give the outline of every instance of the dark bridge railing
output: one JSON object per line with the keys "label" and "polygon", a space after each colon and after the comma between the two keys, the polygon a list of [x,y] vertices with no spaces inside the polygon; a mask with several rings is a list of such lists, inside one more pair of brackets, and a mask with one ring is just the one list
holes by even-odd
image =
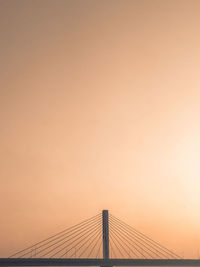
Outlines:
{"label": "dark bridge railing", "polygon": [[57,258],[53,259],[43,258],[44,259],[38,258],[29,259],[21,258],[0,258],[0,266],[8,267],[11,266],[200,266],[200,260],[188,259],[110,259],[106,260],[102,259],[58,259]]}

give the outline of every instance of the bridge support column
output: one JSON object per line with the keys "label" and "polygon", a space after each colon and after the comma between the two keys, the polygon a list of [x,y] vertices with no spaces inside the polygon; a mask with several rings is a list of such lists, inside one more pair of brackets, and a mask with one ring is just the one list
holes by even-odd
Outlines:
{"label": "bridge support column", "polygon": [[103,229],[102,227],[103,237],[103,258],[106,259],[104,260],[109,259],[109,223],[108,214],[108,210],[103,210],[102,213],[102,225]]}
{"label": "bridge support column", "polygon": [[114,267],[110,264],[109,259],[109,219],[108,210],[103,210],[102,213],[102,224],[103,240],[103,259],[105,260],[103,265],[99,267]]}

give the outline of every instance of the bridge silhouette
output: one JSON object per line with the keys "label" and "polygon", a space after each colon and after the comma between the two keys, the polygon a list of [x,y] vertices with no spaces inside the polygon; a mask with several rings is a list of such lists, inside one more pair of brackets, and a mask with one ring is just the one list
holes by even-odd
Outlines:
{"label": "bridge silhouette", "polygon": [[76,225],[66,229],[54,235],[31,246],[17,252],[6,258],[0,258],[0,266],[85,266],[98,266],[102,267],[123,266],[200,266],[200,260],[194,259],[182,259],[179,255],[158,243],[122,221],[111,214],[107,210],[103,210],[102,213],[92,217]]}

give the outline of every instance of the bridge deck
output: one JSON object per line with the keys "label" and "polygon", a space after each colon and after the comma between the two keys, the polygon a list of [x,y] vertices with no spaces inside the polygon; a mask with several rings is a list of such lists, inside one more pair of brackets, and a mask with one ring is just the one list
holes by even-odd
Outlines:
{"label": "bridge deck", "polygon": [[63,259],[57,258],[0,258],[0,266],[5,266],[3,267],[12,266],[200,266],[200,260],[194,259],[106,259],[108,260],[102,259],[90,259],[92,258],[86,259],[88,258],[77,259],[67,258]]}

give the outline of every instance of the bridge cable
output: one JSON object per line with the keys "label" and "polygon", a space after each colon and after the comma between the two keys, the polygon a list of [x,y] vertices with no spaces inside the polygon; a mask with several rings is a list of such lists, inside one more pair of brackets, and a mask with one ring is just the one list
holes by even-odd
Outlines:
{"label": "bridge cable", "polygon": [[[126,244],[126,246],[127,246],[130,251],[131,249],[131,251],[134,255],[138,257],[138,255],[133,251],[132,250],[127,244],[128,243],[130,244],[128,245],[131,245],[140,255],[141,253],[132,243],[128,242]],[[122,242],[125,243],[124,240],[122,240],[122,238],[126,240],[125,241],[128,241],[124,238],[124,237],[123,235],[121,239],[119,235],[119,234],[113,226],[112,222],[111,224],[110,222],[111,227],[116,234],[117,234],[119,240],[120,238]],[[145,255],[142,256],[145,257]]]}
{"label": "bridge cable", "polygon": [[[132,238],[129,236],[127,236],[127,232],[120,227],[119,226],[117,227],[113,225],[114,228],[120,235],[121,236],[130,244],[130,242],[126,239],[128,238],[130,240],[137,246],[141,249],[145,251],[145,253],[149,255],[152,259],[154,256],[153,257],[151,253],[149,253],[144,249],[142,248],[144,247],[153,253],[154,254],[160,257],[160,255],[156,253],[151,249],[143,244],[139,241],[132,237]],[[142,245],[143,247],[142,247],[136,243],[137,242]],[[135,242],[131,239],[134,239],[136,242]],[[139,253],[142,254],[144,256],[141,252]]]}
{"label": "bridge cable", "polygon": [[[62,243],[62,244],[67,242],[80,235],[85,232],[85,228],[88,229],[88,226],[92,227],[96,225],[96,221],[95,221],[89,224],[85,227],[78,231],[76,231],[72,234],[64,238],[63,238],[60,240],[56,242],[41,250],[40,251],[38,254],[48,249],[49,248],[54,246],[64,240],[66,241]],[[68,237],[72,236],[71,238],[67,239]],[[75,233],[79,232],[78,233],[78,234]],[[75,236],[73,235],[76,234]]]}
{"label": "bridge cable", "polygon": [[[135,239],[136,238],[140,240],[140,241],[144,243],[148,246],[152,249],[156,251],[157,253],[162,254],[166,259],[166,255],[168,259],[168,257],[175,258],[175,256],[166,251],[159,247],[154,244],[147,242],[148,240],[145,239],[139,235],[135,233],[131,232],[130,233],[130,229],[126,227],[124,228],[124,225],[121,225],[122,228],[123,226],[123,230],[125,230],[127,234],[128,231],[129,237],[131,234],[131,237]],[[144,244],[142,245],[145,246]],[[137,242],[139,242],[138,240]],[[161,257],[162,259],[162,256]]]}
{"label": "bridge cable", "polygon": [[[138,244],[138,243],[141,244],[142,248],[144,247],[151,252],[151,253],[149,253],[147,252],[148,255],[152,256],[152,258],[156,256],[155,255],[159,257],[162,258],[163,255],[165,259],[166,257],[167,256],[163,253],[159,251],[152,246],[151,246],[142,239],[136,236],[132,237],[130,232],[126,231],[126,229],[124,229],[120,227],[118,227],[120,228],[116,230],[118,231],[124,235],[124,239],[126,237],[133,242],[139,247],[141,248]],[[154,256],[151,255],[152,252],[154,255]],[[135,243],[133,240],[133,239],[136,241]],[[139,242],[138,240],[139,238]]]}
{"label": "bridge cable", "polygon": [[81,222],[82,223],[77,224],[62,231],[43,240],[39,242],[35,243],[35,244],[28,247],[15,253],[8,257],[10,258],[20,254],[20,253],[24,253],[23,252],[28,250],[32,248],[34,248],[38,245],[43,244],[41,243],[48,242],[43,245],[45,245],[49,242],[46,241],[53,242],[48,240],[55,238],[53,237],[58,237],[60,234],[62,237],[62,234],[66,233],[66,234],[79,228],[80,226],[81,228],[84,224],[88,224],[87,223],[100,217],[101,215],[102,214],[97,214],[97,215],[90,218]]}
{"label": "bridge cable", "polygon": [[120,223],[122,224],[128,228],[133,232],[135,233],[133,234],[137,234],[141,236],[142,236],[142,238],[146,239],[149,243],[153,243],[151,244],[160,248],[160,249],[168,251],[168,254],[173,254],[174,256],[175,257],[182,258],[176,254],[160,244],[153,240],[147,236],[138,231],[134,228],[125,223],[114,216],[110,214],[111,217],[116,220]]}
{"label": "bridge cable", "polygon": [[[114,256],[116,258],[117,258],[114,250],[111,243],[110,242],[110,246],[111,252]],[[112,258],[113,258],[113,257],[112,256]]]}
{"label": "bridge cable", "polygon": [[[90,231],[92,230],[96,231],[94,230],[97,230],[100,224],[99,224],[96,226],[91,228],[82,235],[81,236],[77,238],[69,244],[52,255],[51,257],[53,257],[63,250],[64,248],[65,250],[67,246],[68,247],[74,243],[76,241],[81,239],[81,241],[79,241],[79,242],[75,244],[76,245],[67,251],[68,252],[73,248],[79,244],[89,235],[91,234]],[[60,247],[67,242],[65,240],[63,243],[50,251],[41,257],[45,256],[50,253],[54,250]],[[86,235],[86,237],[84,236]],[[89,234],[88,233],[89,231]]]}
{"label": "bridge cable", "polygon": [[[68,238],[70,239],[67,240],[69,241],[73,239],[75,237],[79,235],[85,231],[85,228],[88,228],[89,225],[90,227],[96,224],[97,221],[98,223],[98,219],[94,219],[96,220],[93,220],[82,227],[80,227],[72,232],[73,231],[69,231],[73,233],[69,234],[71,235],[65,236],[67,233],[65,233],[60,236],[56,238],[52,238],[54,239],[47,242],[48,243],[43,244],[38,247],[37,246],[37,251],[40,248],[45,246],[51,243],[56,240],[59,240],[50,245],[44,248],[37,252],[37,255],[46,250],[49,249],[49,248],[54,246],[60,242]],[[27,252],[20,256],[22,257],[30,253],[28,252],[30,251]],[[63,238],[61,237],[66,236]],[[70,238],[68,237],[72,237]]]}
{"label": "bridge cable", "polygon": [[[146,242],[138,236],[133,235],[129,230],[120,225],[118,225],[119,229],[118,229],[120,232],[124,232],[123,233],[126,237],[128,233],[128,239],[131,240],[133,239],[144,247],[146,248],[154,254],[162,258],[163,257],[159,255],[162,254],[166,259],[166,253],[169,257],[169,254],[164,251],[160,251],[156,249],[148,243]],[[136,245],[140,247],[138,244]],[[142,244],[145,243],[146,245]],[[139,240],[139,241],[137,240],[138,238]],[[152,251],[153,250],[155,251]]]}
{"label": "bridge cable", "polygon": [[[70,248],[67,252],[71,251],[71,249],[78,247],[74,253],[71,253],[73,254],[69,257],[73,257],[74,255],[75,254],[80,250],[86,245],[88,241],[90,241],[92,237],[98,233],[99,233],[99,229],[98,228],[96,229],[87,235],[87,237],[86,237],[79,242],[75,244],[72,248]],[[62,258],[64,255],[61,255]],[[63,247],[65,248],[68,246]],[[80,246],[80,247],[77,246],[81,245]],[[84,241],[83,243],[81,242]]]}
{"label": "bridge cable", "polygon": [[[120,239],[120,241],[122,241],[118,243],[122,244],[120,243],[122,242],[124,244],[128,247],[129,251],[130,249],[131,251],[134,255],[138,257],[138,255],[134,252],[133,251],[127,244],[128,243],[124,242],[125,241],[121,238],[120,237],[119,234],[118,235],[115,231],[115,235],[116,235],[118,239]],[[139,254],[143,255],[144,258],[146,258],[145,255],[142,254],[136,247],[132,246]],[[128,256],[130,256],[129,252],[128,254],[127,252]]]}
{"label": "bridge cable", "polygon": [[[129,235],[128,237],[130,240],[130,234],[134,237],[131,237],[133,239],[137,242],[141,244],[141,245],[145,247],[149,250],[153,253],[160,257],[160,255],[159,255],[155,252],[148,248],[151,247],[149,248],[151,248],[161,254],[165,256],[163,257],[167,257],[166,256],[165,254],[170,255],[169,254],[165,252],[166,253],[164,254],[163,253],[159,251],[150,245],[148,244],[150,243],[145,242],[140,236],[136,236],[136,235],[130,232],[130,230],[127,230],[129,229],[123,227],[123,225],[119,225],[119,224],[116,226],[120,228],[117,230],[122,231],[124,232],[122,233],[127,235],[128,233]],[[147,248],[144,244],[140,243],[142,242],[146,244],[148,246]],[[137,240],[135,238],[139,239],[141,242],[140,242]]]}
{"label": "bridge cable", "polygon": [[[113,233],[113,235],[115,239],[125,252],[128,256],[129,258],[130,256],[130,255],[128,251],[127,250],[123,245],[124,243],[127,247],[127,244],[122,240],[121,239],[122,243],[119,241],[120,239],[116,233]],[[129,247],[128,248],[129,250]]]}
{"label": "bridge cable", "polygon": [[124,256],[120,249],[116,243],[114,238],[112,234],[111,233],[110,238],[111,240],[119,252],[122,256],[123,259]]}
{"label": "bridge cable", "polygon": [[99,246],[99,247],[97,251],[96,258],[99,256],[100,259],[100,253],[102,246],[102,239],[100,243]]}
{"label": "bridge cable", "polygon": [[133,235],[136,235],[150,243],[155,247],[157,247],[157,249],[159,249],[165,253],[165,254],[169,255],[174,258],[182,258],[176,254],[160,244],[138,231],[134,228],[125,223],[114,216],[110,214],[110,218],[111,218],[117,222],[122,226],[126,227],[127,231],[129,228],[129,232]]}
{"label": "bridge cable", "polygon": [[[86,239],[84,243],[83,241],[83,243],[76,251],[77,254],[77,250],[78,251],[85,246],[88,242],[89,241],[95,236],[96,239],[96,234],[99,234],[100,232],[100,231],[98,228],[97,231],[93,231],[94,234],[87,239]],[[84,254],[85,250],[84,248],[84,252],[83,250],[79,256],[80,257]],[[75,253],[74,253],[70,256],[73,257]]]}
{"label": "bridge cable", "polygon": [[[125,240],[130,245],[139,252],[142,256],[146,258],[146,256],[140,251],[143,251],[149,256],[152,258],[154,257],[152,254],[145,250],[142,246],[138,245],[138,243],[140,243],[142,245],[138,240],[132,240],[134,239],[129,237],[131,236],[127,236],[125,231],[123,229],[113,226],[115,231],[119,234],[119,236]],[[149,250],[154,254],[155,254],[154,251],[150,250],[147,246],[146,248]],[[137,248],[138,247],[140,249],[139,251]],[[135,246],[136,246],[137,246],[136,248]],[[138,242],[135,242],[136,241]],[[160,258],[160,255],[159,256]]]}
{"label": "bridge cable", "polygon": [[[114,230],[118,235],[118,238],[122,240],[121,241],[126,244],[133,254],[137,257],[138,257],[138,253],[137,255],[138,252],[140,256],[141,255],[145,258],[147,257],[142,253],[141,252],[137,247],[135,247],[135,245],[137,246],[138,245],[134,243],[134,245],[131,243],[129,243],[131,242],[124,237],[125,236],[119,235],[119,231],[118,233],[116,230],[115,228]],[[137,253],[135,252],[127,245],[127,243],[130,245],[131,245],[132,248],[137,251]],[[125,241],[125,243],[122,239],[122,237]],[[142,249],[141,246],[140,249]]]}
{"label": "bridge cable", "polygon": [[100,234],[97,240],[89,253],[87,257],[88,259],[92,253],[97,245],[101,237],[101,232],[100,230]]}
{"label": "bridge cable", "polygon": [[[75,246],[74,247],[76,246],[88,237],[91,233],[90,231],[92,231],[93,229],[93,231],[97,230],[98,227],[96,225],[94,226],[88,231],[88,230],[86,231],[82,234],[80,235],[79,233],[78,237],[72,240],[67,240],[63,242],[57,246],[52,249],[48,252],[43,255],[42,256],[42,257],[47,255],[52,252],[62,247],[62,249],[61,249],[55,253],[50,257],[52,257],[60,252],[65,249],[66,249],[72,245],[76,242]],[[72,249],[69,249],[65,254],[69,252]],[[63,248],[63,246],[65,243],[66,245]],[[70,243],[66,243],[70,241],[71,241]]]}

